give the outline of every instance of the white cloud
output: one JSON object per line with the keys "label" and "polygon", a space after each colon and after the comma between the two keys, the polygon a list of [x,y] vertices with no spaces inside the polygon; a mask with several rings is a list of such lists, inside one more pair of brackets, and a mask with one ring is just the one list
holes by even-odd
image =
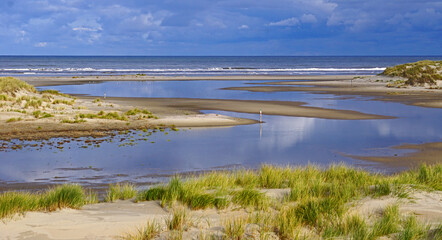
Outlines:
{"label": "white cloud", "polygon": [[316,23],[317,21],[316,17],[314,15],[310,14],[303,14],[301,17],[301,21],[304,23]]}
{"label": "white cloud", "polygon": [[71,29],[74,31],[84,31],[95,32],[99,30],[102,30],[100,29],[96,29],[84,27],[76,27]]}
{"label": "white cloud", "polygon": [[291,18],[286,19],[276,22],[272,22],[267,25],[271,26],[294,26],[299,24],[299,20],[297,18],[293,17]]}
{"label": "white cloud", "polygon": [[237,28],[241,30],[244,29],[249,29],[249,26],[247,25],[242,25]]}
{"label": "white cloud", "polygon": [[46,47],[48,43],[46,42],[39,42],[33,45],[36,47]]}
{"label": "white cloud", "polygon": [[71,26],[73,31],[87,31],[92,32],[101,31],[102,29],[101,23],[100,25],[98,22],[99,18],[91,17],[87,17],[83,18],[80,18],[73,22],[68,25]]}

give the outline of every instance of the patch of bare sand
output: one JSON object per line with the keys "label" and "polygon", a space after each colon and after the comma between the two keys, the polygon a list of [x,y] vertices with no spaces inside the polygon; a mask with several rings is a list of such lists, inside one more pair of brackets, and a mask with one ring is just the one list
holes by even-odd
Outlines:
{"label": "patch of bare sand", "polygon": [[[274,92],[297,91],[304,91],[322,94],[333,94],[339,96],[372,96],[376,100],[396,102],[423,107],[442,108],[442,89],[434,89],[427,87],[416,86],[400,87],[387,87],[387,83],[402,79],[382,76],[364,76],[362,77],[356,77],[348,78],[340,77],[337,79],[330,79],[324,80],[319,78],[305,81],[288,81],[276,82],[254,83],[251,85],[265,85],[263,86],[235,87],[223,88],[227,90],[237,90],[257,92]],[[442,81],[438,81],[439,85]]]}
{"label": "patch of bare sand", "polygon": [[380,162],[391,166],[400,167],[415,167],[423,163],[431,164],[440,163],[442,162],[442,142],[431,142],[433,143],[415,144],[405,144],[397,146],[392,147],[392,149],[411,149],[417,151],[397,156],[362,156],[343,154],[342,155],[356,159],[375,162]]}
{"label": "patch of bare sand", "polygon": [[240,100],[210,99],[198,99],[176,98],[109,98],[113,101],[119,104],[127,104],[144,107],[148,107],[155,112],[161,112],[161,109],[167,109],[172,112],[177,110],[196,112],[203,110],[215,110],[237,112],[244,113],[259,114],[261,109],[264,115],[279,115],[286,116],[307,117],[329,119],[353,120],[376,119],[390,119],[394,117],[371,114],[369,114],[348,110],[341,110],[304,106],[306,103],[301,102],[279,101]]}
{"label": "patch of bare sand", "polygon": [[427,192],[415,191],[410,193],[408,198],[398,198],[391,195],[375,199],[368,197],[356,202],[354,207],[349,212],[356,213],[364,217],[371,217],[378,216],[380,212],[388,206],[396,204],[399,206],[399,210],[402,215],[415,215],[420,221],[435,225],[442,223],[442,191]]}
{"label": "patch of bare sand", "polygon": [[131,231],[138,226],[144,225],[148,219],[162,219],[169,215],[157,202],[147,202],[135,203],[128,201],[119,201],[115,203],[103,203],[88,205],[79,210],[71,209],[64,209],[59,211],[47,213],[41,212],[29,212],[23,217],[16,216],[13,220],[6,220],[0,224],[0,239],[38,239],[42,240],[51,239],[114,239],[122,235],[122,233]]}

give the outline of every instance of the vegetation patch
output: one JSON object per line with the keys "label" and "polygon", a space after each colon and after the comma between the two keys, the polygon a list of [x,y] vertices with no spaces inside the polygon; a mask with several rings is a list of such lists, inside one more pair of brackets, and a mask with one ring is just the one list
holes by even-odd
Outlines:
{"label": "vegetation patch", "polygon": [[137,191],[135,189],[134,185],[126,183],[127,184],[119,184],[119,183],[114,185],[110,185],[106,195],[105,201],[109,202],[113,202],[116,200],[123,200],[130,199],[136,196],[137,195]]}
{"label": "vegetation patch", "polygon": [[101,111],[97,114],[87,114],[81,113],[76,116],[76,118],[85,119],[104,119],[115,120],[126,121],[128,120],[126,116],[122,115],[121,115],[117,112],[111,112],[105,113],[102,111]]}
{"label": "vegetation patch", "polygon": [[52,95],[65,97],[68,98],[72,98],[72,96],[62,93],[58,92],[60,91],[54,90],[44,90],[39,92],[42,94],[48,94]]}
{"label": "vegetation patch", "polygon": [[[387,67],[382,74],[387,76],[396,77],[401,77],[406,78],[405,84],[410,85],[421,85],[425,84],[436,85],[438,80],[442,80],[442,61],[435,61],[425,60],[421,61],[399,65],[392,67]],[[395,82],[392,86],[397,84]]]}
{"label": "vegetation patch", "polygon": [[72,208],[77,209],[87,203],[91,203],[91,199],[95,199],[87,195],[81,186],[77,185],[62,185],[51,189],[44,193],[33,194],[21,192],[7,192],[0,194],[0,219],[11,216],[15,214],[22,214],[27,211],[54,211],[63,208]]}
{"label": "vegetation patch", "polygon": [[14,96],[17,92],[22,90],[32,92],[36,92],[36,89],[31,85],[25,82],[13,77],[0,77],[0,93],[5,93]]}
{"label": "vegetation patch", "polygon": [[[247,230],[252,224],[257,225],[260,238],[271,235],[284,239],[378,239],[384,237],[399,239],[425,239],[438,233],[440,227],[436,228],[420,223],[412,216],[401,216],[397,205],[388,206],[378,215],[363,218],[349,210],[354,202],[362,198],[376,198],[397,195],[406,189],[442,190],[442,163],[430,166],[422,165],[417,169],[392,175],[381,175],[340,165],[331,166],[325,169],[314,166],[298,167],[276,167],[266,165],[255,171],[246,170],[215,172],[184,178],[174,177],[166,184],[153,187],[147,190],[137,192],[132,184],[122,184],[110,185],[104,200],[110,202],[120,199],[134,199],[138,201],[160,201],[163,206],[173,207],[172,214],[163,223],[167,232],[177,238],[182,237],[183,231],[188,231],[192,225],[189,209],[215,208],[222,209],[233,206],[230,210],[235,211],[243,208],[251,213],[247,216],[238,215],[220,223],[224,236],[228,239],[243,239],[249,237]],[[91,194],[86,194],[82,188],[76,185],[65,185],[53,189],[45,193],[33,194],[12,192],[0,194],[0,218],[23,212],[40,210],[49,211],[65,207],[77,208],[86,203],[96,202],[97,197]],[[159,223],[148,222],[148,224],[131,235],[127,235],[126,239],[150,239],[160,236],[162,230]],[[286,197],[272,199],[264,194],[262,190],[268,188],[289,188],[289,193]]]}
{"label": "vegetation patch", "polygon": [[140,115],[140,118],[152,118],[157,119],[159,118],[152,114],[154,113],[144,109],[143,110],[136,108],[129,110],[124,114],[128,116]]}

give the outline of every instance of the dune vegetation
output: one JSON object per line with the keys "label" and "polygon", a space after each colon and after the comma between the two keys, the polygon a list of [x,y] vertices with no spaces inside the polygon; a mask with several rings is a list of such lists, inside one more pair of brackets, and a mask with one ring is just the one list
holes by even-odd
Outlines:
{"label": "dune vegetation", "polygon": [[[111,185],[102,200],[109,202],[113,202],[119,199],[132,199],[136,202],[143,201],[157,201],[171,213],[170,218],[148,222],[146,227],[122,237],[128,239],[150,239],[166,234],[169,238],[178,239],[193,225],[191,216],[193,211],[211,209],[224,212],[246,211],[247,215],[238,213],[220,223],[223,232],[222,239],[243,239],[246,235],[245,230],[251,225],[256,226],[259,238],[264,239],[269,235],[280,239],[329,238],[376,239],[382,236],[392,237],[396,239],[421,239],[442,233],[442,225],[436,226],[419,222],[413,215],[407,216],[400,215],[397,204],[389,205],[378,215],[369,217],[350,211],[357,201],[366,198],[379,198],[387,196],[405,200],[412,191],[442,191],[442,163],[431,166],[423,165],[417,169],[393,175],[377,174],[340,165],[335,165],[325,169],[316,166],[296,167],[280,167],[265,165],[257,170],[246,170],[211,172],[184,178],[174,177],[166,184],[155,186],[138,192],[132,184],[121,184]],[[7,192],[0,194],[0,219],[31,211],[51,211],[63,208],[79,208],[85,204],[98,202],[98,196],[77,185],[62,185],[42,193]],[[265,192],[283,188],[285,194],[279,197],[270,196]],[[210,232],[201,232],[202,239],[213,239],[214,235]]]}
{"label": "dune vegetation", "polygon": [[422,85],[426,84],[433,85],[437,85],[438,80],[442,81],[442,61],[435,61],[425,60],[423,61],[419,61],[417,62],[404,64],[391,67],[387,67],[382,74],[387,76],[396,77],[402,77],[406,79],[404,82],[407,85]]}
{"label": "dune vegetation", "polygon": [[126,111],[116,110],[114,105],[105,103],[99,98],[92,101],[83,100],[79,101],[74,97],[59,92],[55,90],[48,90],[38,91],[32,86],[21,80],[11,77],[0,77],[0,111],[8,115],[14,114],[14,117],[8,117],[4,122],[9,123],[18,122],[24,120],[28,122],[44,119],[52,121],[55,123],[72,124],[85,123],[86,119],[107,120],[116,120],[126,122],[147,119],[159,119],[153,113],[145,109],[132,108]]}

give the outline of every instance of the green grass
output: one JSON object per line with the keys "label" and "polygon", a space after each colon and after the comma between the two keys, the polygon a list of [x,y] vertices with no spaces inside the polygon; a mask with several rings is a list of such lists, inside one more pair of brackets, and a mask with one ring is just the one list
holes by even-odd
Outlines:
{"label": "green grass", "polygon": [[10,118],[6,120],[6,123],[10,123],[20,121],[23,119],[20,117],[18,118]]}
{"label": "green grass", "polygon": [[399,209],[397,205],[393,205],[385,208],[382,214],[382,217],[375,222],[372,231],[370,235],[374,238],[381,236],[387,235],[398,232],[400,228],[400,222]]}
{"label": "green grass", "polygon": [[142,191],[137,194],[136,200],[139,201],[144,201],[161,200],[166,194],[167,190],[165,187],[161,186],[155,186],[157,187],[153,187],[147,190]]}
{"label": "green grass", "polygon": [[298,238],[299,234],[299,229],[301,225],[301,221],[298,217],[296,211],[297,211],[295,207],[291,206],[286,206],[281,209],[278,214],[276,218],[276,221],[275,226],[276,232],[281,239],[294,239]]}
{"label": "green grass", "polygon": [[357,215],[353,215],[351,216],[347,216],[344,220],[332,222],[327,225],[322,233],[322,237],[326,239],[332,238],[336,238],[340,237],[345,236],[350,239],[359,239],[361,240],[370,239],[369,231],[369,227],[364,219]]}
{"label": "green grass", "polygon": [[190,222],[189,223],[189,219],[187,211],[183,208],[178,208],[173,210],[172,215],[168,218],[166,218],[166,225],[168,230],[185,230],[188,226]]}
{"label": "green grass", "polygon": [[153,113],[147,110],[143,109],[143,110],[136,108],[129,110],[125,113],[125,115],[130,116],[136,115],[138,114],[142,115],[142,118],[157,118],[157,117],[153,115]]}
{"label": "green grass", "polygon": [[111,112],[105,113],[102,111],[97,114],[86,114],[82,113],[77,115],[76,118],[85,119],[104,119],[115,120],[126,121],[128,120],[126,116],[122,115],[121,115],[117,112]]}
{"label": "green grass", "polygon": [[161,228],[160,224],[155,221],[148,221],[145,227],[137,229],[136,233],[130,233],[125,236],[122,237],[123,239],[128,240],[148,240],[153,239],[158,236],[161,232]]}
{"label": "green grass", "polygon": [[134,185],[128,183],[122,184],[118,183],[114,185],[110,185],[108,191],[107,190],[105,201],[109,202],[113,202],[116,200],[124,200],[134,198],[137,194],[137,192],[134,186]]}
{"label": "green grass", "polygon": [[247,220],[243,217],[238,217],[230,219],[224,221],[224,231],[228,239],[237,240],[243,239],[244,237],[245,229],[247,222]]}
{"label": "green grass", "polygon": [[429,224],[428,226],[424,224],[419,223],[414,216],[409,216],[403,221],[402,226],[403,230],[398,234],[397,239],[400,240],[411,240],[426,239],[429,237],[428,235],[430,228]]}
{"label": "green grass", "polygon": [[53,101],[52,100],[52,104],[59,104],[72,105],[70,106],[74,105],[75,101],[75,99],[68,101],[69,100],[57,99]]}
{"label": "green grass", "polygon": [[0,77],[0,93],[5,93],[10,95],[15,96],[16,93],[21,90],[32,92],[36,92],[36,89],[31,85],[27,83],[16,78],[10,77]]}
{"label": "green grass", "polygon": [[54,90],[44,90],[39,92],[42,94],[48,94],[52,95],[65,97],[70,98],[71,98],[71,96],[63,93],[58,92],[60,91]]}
{"label": "green grass", "polygon": [[62,186],[58,186],[49,190],[44,193],[34,194],[19,192],[7,192],[0,194],[0,219],[16,214],[22,214],[27,211],[53,211],[62,208],[79,208],[88,202],[88,197],[80,185],[63,185]]}
{"label": "green grass", "polygon": [[53,117],[55,116],[49,113],[43,112],[42,112],[40,110],[32,112],[32,115],[36,118],[48,118]]}
{"label": "green grass", "polygon": [[382,74],[388,76],[395,76],[407,78],[408,80],[405,81],[405,84],[410,85],[421,85],[427,83],[431,85],[435,85],[437,80],[442,80],[442,76],[440,73],[442,70],[442,61],[435,61],[426,60],[422,61],[417,62],[404,64],[386,68]]}
{"label": "green grass", "polygon": [[239,205],[243,207],[253,207],[262,208],[266,206],[268,204],[269,200],[265,195],[265,194],[255,189],[247,188],[241,190],[233,192],[232,202]]}
{"label": "green grass", "polygon": [[82,119],[77,119],[73,120],[67,119],[63,119],[62,118],[61,123],[64,123],[73,124],[86,122],[86,120]]}

